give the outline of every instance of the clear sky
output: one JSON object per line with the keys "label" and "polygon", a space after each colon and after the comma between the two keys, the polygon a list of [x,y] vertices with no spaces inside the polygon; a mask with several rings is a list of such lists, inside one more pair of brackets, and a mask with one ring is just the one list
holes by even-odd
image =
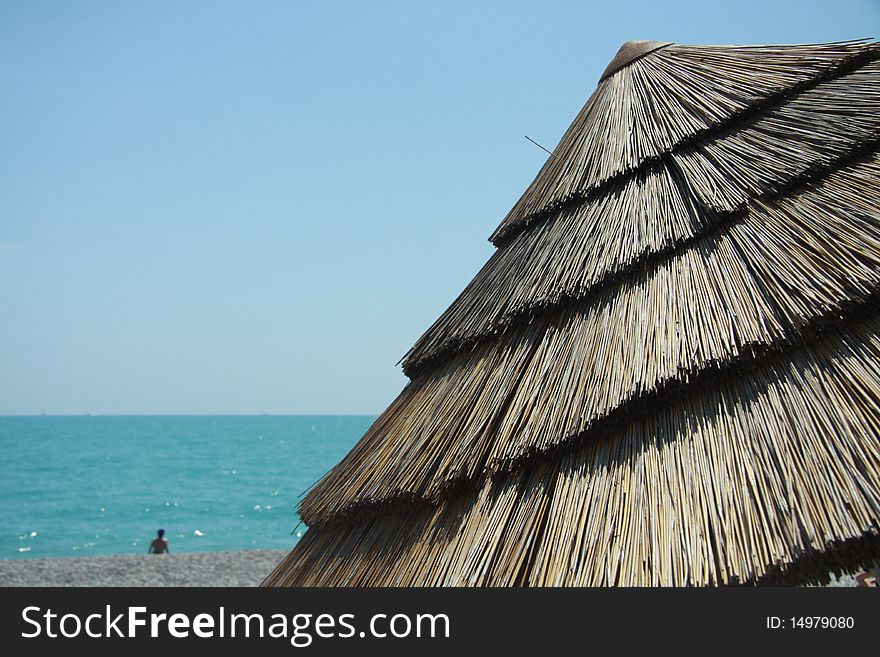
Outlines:
{"label": "clear sky", "polygon": [[396,362],[472,277],[493,250],[486,239],[547,157],[524,134],[552,148],[594,88],[600,73],[626,39],[653,39],[689,43],[794,43],[880,36],[880,1],[524,2],[33,2],[0,0],[0,414],[157,413],[380,413],[406,382]]}

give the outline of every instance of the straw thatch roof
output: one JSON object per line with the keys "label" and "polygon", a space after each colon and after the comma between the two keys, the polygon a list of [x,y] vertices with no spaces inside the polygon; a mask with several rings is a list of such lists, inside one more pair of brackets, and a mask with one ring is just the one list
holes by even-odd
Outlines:
{"label": "straw thatch roof", "polygon": [[348,455],[315,486],[300,505],[309,532],[265,582],[272,585],[712,585],[742,582],[821,581],[831,571],[856,567],[880,556],[880,183],[880,44],[859,41],[801,46],[687,46],[653,42],[626,43],[536,178],[490,238],[498,249],[469,285],[407,353],[402,366],[412,380]]}

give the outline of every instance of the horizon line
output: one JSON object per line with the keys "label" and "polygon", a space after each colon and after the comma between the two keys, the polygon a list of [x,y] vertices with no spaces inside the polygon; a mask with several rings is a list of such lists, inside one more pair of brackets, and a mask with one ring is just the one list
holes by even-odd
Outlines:
{"label": "horizon line", "polygon": [[63,418],[74,417],[368,417],[380,415],[377,413],[96,413],[88,412],[81,413],[0,413],[0,418],[28,418],[51,417]]}

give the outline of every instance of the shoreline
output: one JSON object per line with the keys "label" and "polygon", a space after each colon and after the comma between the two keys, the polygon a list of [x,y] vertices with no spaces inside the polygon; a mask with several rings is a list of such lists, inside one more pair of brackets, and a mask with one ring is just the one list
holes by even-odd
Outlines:
{"label": "shoreline", "polygon": [[24,558],[0,560],[0,586],[7,587],[165,587],[174,586],[193,587],[240,586],[249,587],[258,586],[289,551],[285,550],[243,550],[229,551],[173,553],[162,555],[127,555],[39,558]]}
{"label": "shoreline", "polygon": [[[288,550],[243,550],[235,551],[193,552],[162,555],[125,555],[20,559],[0,559],[0,586],[7,587],[257,587],[288,554]],[[853,587],[857,585],[853,575],[846,574],[838,578],[833,576],[827,587]]]}

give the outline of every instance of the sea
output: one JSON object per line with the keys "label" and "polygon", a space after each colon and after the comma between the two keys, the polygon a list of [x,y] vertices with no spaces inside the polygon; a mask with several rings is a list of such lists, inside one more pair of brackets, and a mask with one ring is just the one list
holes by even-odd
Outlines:
{"label": "sea", "polygon": [[371,416],[41,416],[37,417],[0,417],[0,559],[36,558],[146,553],[159,527],[165,530],[171,552],[261,549],[290,549],[306,529],[300,522],[295,508],[304,493],[349,451],[375,419]]}

